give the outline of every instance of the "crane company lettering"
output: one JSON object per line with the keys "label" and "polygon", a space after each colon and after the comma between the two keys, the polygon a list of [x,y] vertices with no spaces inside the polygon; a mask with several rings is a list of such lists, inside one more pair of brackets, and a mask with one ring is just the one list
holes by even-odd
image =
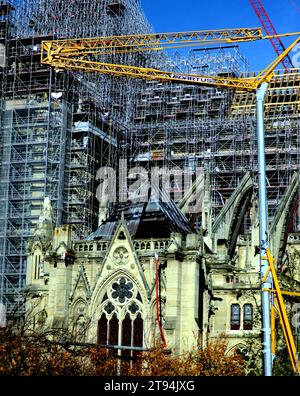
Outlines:
{"label": "crane company lettering", "polygon": [[176,74],[171,74],[171,78],[176,79],[178,79],[184,81],[196,82],[201,83],[206,83],[211,84],[209,83],[214,83],[214,80],[211,78],[204,77],[192,76]]}

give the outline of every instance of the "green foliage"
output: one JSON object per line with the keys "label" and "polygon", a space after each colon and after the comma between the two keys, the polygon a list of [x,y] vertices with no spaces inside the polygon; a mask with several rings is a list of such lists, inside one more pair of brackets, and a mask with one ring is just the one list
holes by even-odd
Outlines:
{"label": "green foliage", "polygon": [[273,376],[293,376],[294,374],[292,366],[290,360],[287,348],[284,346],[276,352],[276,356],[273,362]]}
{"label": "green foliage", "polygon": [[238,353],[240,353],[244,361],[245,375],[248,376],[260,376],[263,374],[262,365],[262,359],[263,359],[262,355],[261,348],[258,341],[255,339],[250,339],[248,343],[237,350]]}

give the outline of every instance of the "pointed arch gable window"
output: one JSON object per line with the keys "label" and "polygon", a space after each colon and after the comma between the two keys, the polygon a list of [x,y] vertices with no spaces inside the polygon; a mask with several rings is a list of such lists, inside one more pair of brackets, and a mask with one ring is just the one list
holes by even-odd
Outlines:
{"label": "pointed arch gable window", "polygon": [[[131,346],[132,344],[132,321],[128,312],[122,322],[122,345],[125,346]],[[131,351],[129,350],[123,350],[122,352],[122,356],[129,356],[131,355]]]}
{"label": "pointed arch gable window", "polygon": [[34,256],[34,275],[33,279],[35,279],[36,281],[37,277],[37,270],[38,266],[37,262],[38,256]]}
{"label": "pointed arch gable window", "polygon": [[32,279],[36,280],[40,278],[41,261],[41,256],[39,254],[34,256],[34,278]]}
{"label": "pointed arch gable window", "polygon": [[109,321],[109,344],[112,345],[118,345],[118,341],[119,325],[119,321],[115,312],[112,317]]}
{"label": "pointed arch gable window", "polygon": [[106,345],[107,343],[108,322],[106,315],[103,313],[101,316],[101,317],[98,322],[98,344],[102,345]]}
{"label": "pointed arch gable window", "polygon": [[[98,324],[98,343],[104,345],[115,345],[143,347],[143,332],[144,324],[142,314],[143,301],[136,285],[124,275],[118,278],[113,280],[108,287],[104,294],[106,298],[102,298],[101,311],[101,315]],[[135,356],[136,352],[129,349],[127,350],[120,350],[119,354],[123,356]]]}
{"label": "pointed arch gable window", "polygon": [[232,304],[231,307],[231,322],[230,326],[231,330],[238,330],[240,329],[241,313],[240,305],[238,304]]}
{"label": "pointed arch gable window", "polygon": [[251,304],[244,304],[243,309],[243,329],[246,330],[252,330],[253,328],[253,305]]}
{"label": "pointed arch gable window", "polygon": [[142,347],[143,345],[143,320],[140,313],[139,312],[133,324],[133,346],[138,347]]}

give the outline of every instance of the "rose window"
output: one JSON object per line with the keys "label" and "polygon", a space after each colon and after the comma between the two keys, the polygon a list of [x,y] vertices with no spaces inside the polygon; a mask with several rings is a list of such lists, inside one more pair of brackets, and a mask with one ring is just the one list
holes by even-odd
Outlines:
{"label": "rose window", "polygon": [[121,304],[125,303],[126,299],[131,299],[133,295],[133,286],[132,282],[128,281],[124,278],[122,277],[116,282],[112,284],[112,290],[113,288],[112,297],[116,300]]}

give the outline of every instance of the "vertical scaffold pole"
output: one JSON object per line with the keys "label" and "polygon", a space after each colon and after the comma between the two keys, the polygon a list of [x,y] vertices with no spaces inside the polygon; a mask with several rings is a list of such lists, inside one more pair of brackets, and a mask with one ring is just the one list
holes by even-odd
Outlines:
{"label": "vertical scaffold pole", "polygon": [[[259,228],[260,250],[260,271],[261,281],[264,277],[269,267],[266,251],[268,247],[268,211],[266,187],[266,171],[265,148],[264,117],[264,102],[268,86],[268,83],[263,82],[256,92],[257,122],[257,136],[258,158],[258,162],[259,206]],[[273,360],[271,348],[271,330],[270,307],[270,292],[261,290],[262,310],[262,335],[263,339],[262,343],[263,347],[264,367],[264,376],[272,376],[272,360]],[[272,289],[272,277],[270,271],[266,280],[262,286],[262,289]]]}

